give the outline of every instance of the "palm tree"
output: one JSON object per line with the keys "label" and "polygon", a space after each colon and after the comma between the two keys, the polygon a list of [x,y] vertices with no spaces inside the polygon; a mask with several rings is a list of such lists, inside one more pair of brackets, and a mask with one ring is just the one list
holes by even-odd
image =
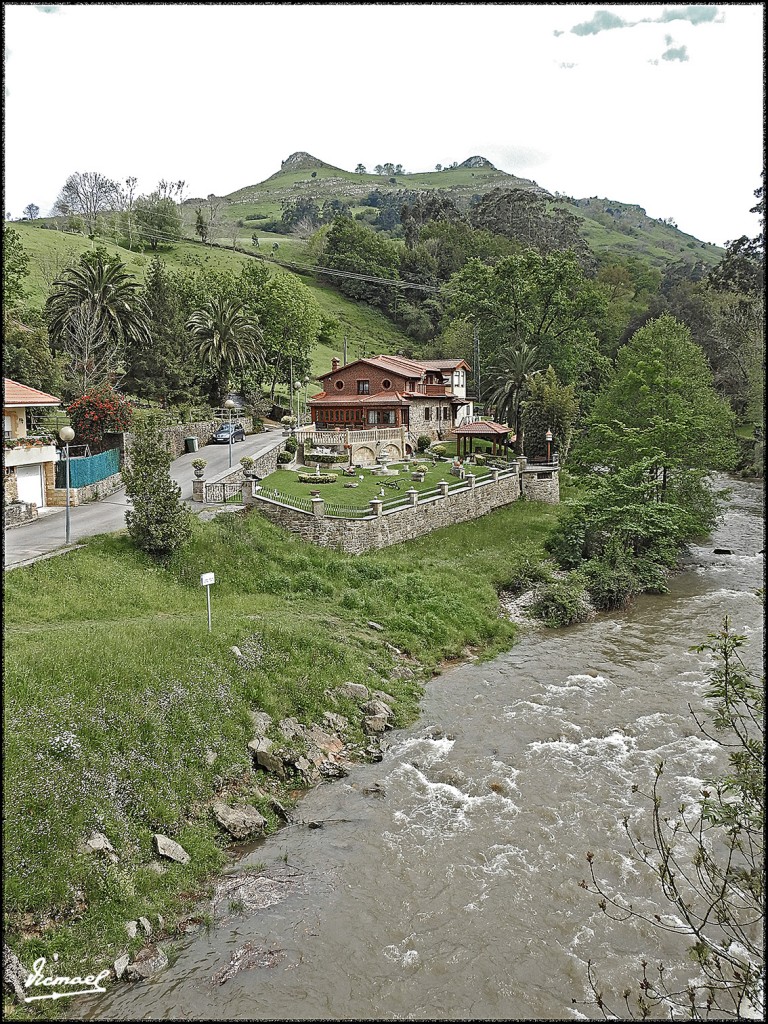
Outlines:
{"label": "palm tree", "polygon": [[243,302],[235,299],[216,297],[190,316],[186,325],[192,337],[198,344],[198,353],[203,363],[208,365],[213,372],[216,391],[215,400],[222,400],[228,389],[230,374],[236,369],[243,369],[264,364],[263,337],[256,318],[243,311]]}
{"label": "palm tree", "polygon": [[500,361],[490,369],[497,380],[489,399],[499,420],[511,421],[516,435],[515,448],[518,454],[523,454],[523,439],[521,431],[521,403],[527,392],[531,378],[536,374],[541,372],[536,366],[538,357],[535,346],[529,346],[526,342],[522,342],[515,348],[506,350],[502,355]]}
{"label": "palm tree", "polygon": [[53,290],[46,303],[46,312],[49,334],[53,347],[67,352],[80,384],[85,387],[85,379],[80,380],[78,366],[93,369],[94,359],[101,367],[104,380],[108,380],[118,373],[127,346],[131,344],[147,345],[151,340],[148,308],[140,294],[140,286],[125,269],[125,265],[118,259],[106,259],[100,251],[81,259],[80,265],[66,269],[53,285]]}

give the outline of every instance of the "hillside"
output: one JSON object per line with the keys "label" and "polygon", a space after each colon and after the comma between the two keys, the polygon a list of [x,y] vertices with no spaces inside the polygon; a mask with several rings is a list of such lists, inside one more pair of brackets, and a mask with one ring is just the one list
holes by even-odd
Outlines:
{"label": "hillside", "polygon": [[[534,192],[574,215],[582,222],[581,230],[584,238],[595,252],[639,257],[660,268],[680,260],[691,264],[698,261],[713,267],[722,257],[724,250],[681,231],[672,224],[648,217],[644,209],[637,204],[596,197],[580,199],[547,190],[534,181],[501,171],[481,155],[470,157],[458,166],[430,172],[393,174],[360,173],[343,170],[304,152],[296,152],[284,161],[280,170],[262,182],[244,187],[223,197],[222,216],[230,223],[242,221],[244,230],[259,232],[264,222],[281,219],[282,203],[302,197],[322,202],[336,199],[349,205],[353,214],[374,210],[364,202],[374,189],[383,193],[443,191],[461,208],[467,208],[474,197],[482,196],[494,189],[525,189]],[[200,203],[195,199],[187,201],[188,205]]]}
{"label": "hillside", "polygon": [[[313,353],[313,370],[317,373],[328,372],[332,356],[342,356],[344,337],[348,339],[348,357],[353,358],[366,352],[396,352],[412,346],[413,342],[382,314],[369,306],[348,299],[326,285],[320,284],[308,276],[301,276],[302,283],[307,287],[323,315],[334,318],[339,322],[337,350],[317,345]],[[40,228],[39,223],[19,222],[12,224],[30,258],[30,273],[23,284],[31,306],[42,307],[52,282],[65,266],[77,260],[80,253],[92,247],[92,243],[82,235]],[[244,262],[254,258],[247,254],[209,246],[191,240],[180,242],[158,254],[170,268],[191,270],[204,266],[219,270],[230,269],[237,271]],[[99,238],[96,244],[119,256],[129,272],[142,282],[151,257],[150,253],[137,253]],[[269,263],[270,274],[288,274],[287,270]]]}

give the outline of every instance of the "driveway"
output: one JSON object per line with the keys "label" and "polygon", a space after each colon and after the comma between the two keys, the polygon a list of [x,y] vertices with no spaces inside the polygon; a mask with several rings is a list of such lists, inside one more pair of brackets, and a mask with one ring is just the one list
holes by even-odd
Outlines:
{"label": "driveway", "polygon": [[[9,569],[26,564],[66,548],[66,513],[64,508],[43,509],[37,520],[4,531],[4,568]],[[70,509],[70,534],[72,544],[95,534],[116,532],[125,528],[125,512],[130,507],[125,492],[122,488],[106,498]],[[186,453],[173,461],[170,472],[172,479],[180,485],[182,498],[194,512],[200,512],[204,506],[197,502],[192,502],[193,459],[203,458],[207,459],[206,476],[213,476],[226,470],[229,464],[229,446],[208,444],[195,453]],[[271,428],[262,433],[246,436],[246,440],[232,445],[232,466],[236,468],[241,457],[258,455],[282,442],[282,429]]]}

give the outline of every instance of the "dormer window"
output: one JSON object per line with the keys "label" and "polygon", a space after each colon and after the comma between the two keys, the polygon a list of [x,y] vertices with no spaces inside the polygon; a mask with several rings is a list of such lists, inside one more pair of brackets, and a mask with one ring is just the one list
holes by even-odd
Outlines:
{"label": "dormer window", "polygon": [[368,395],[370,392],[370,385],[369,380],[357,380],[357,393],[360,395]]}

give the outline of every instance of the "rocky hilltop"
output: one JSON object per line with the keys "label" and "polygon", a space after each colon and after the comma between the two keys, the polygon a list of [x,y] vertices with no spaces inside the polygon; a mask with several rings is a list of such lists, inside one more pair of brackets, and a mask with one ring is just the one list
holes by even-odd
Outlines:
{"label": "rocky hilltop", "polygon": [[329,164],[319,159],[304,151],[297,151],[281,162],[281,173],[308,170],[314,170],[320,168],[325,168],[336,171],[341,171],[342,169]]}

